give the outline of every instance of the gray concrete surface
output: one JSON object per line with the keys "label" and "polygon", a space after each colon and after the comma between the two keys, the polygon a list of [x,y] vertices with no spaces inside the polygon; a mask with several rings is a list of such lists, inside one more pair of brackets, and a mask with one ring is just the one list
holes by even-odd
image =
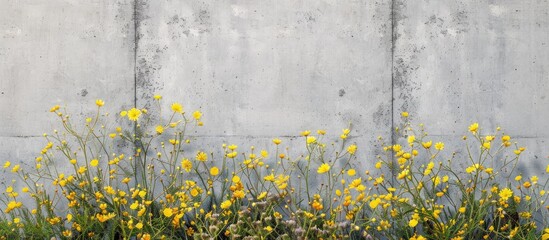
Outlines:
{"label": "gray concrete surface", "polygon": [[[458,1],[454,2],[434,1],[421,1],[412,3],[408,1],[395,1],[394,14],[395,19],[394,84],[394,112],[409,111],[416,121],[424,123],[437,138],[458,139],[466,132],[470,123],[477,122],[485,129],[484,133],[494,133],[497,126],[501,126],[505,133],[515,137],[520,146],[527,146],[520,171],[539,175],[548,163],[549,147],[549,100],[547,99],[549,90],[549,1]],[[450,145],[455,149],[457,145]]]}
{"label": "gray concrete surface", "polygon": [[201,108],[206,126],[195,134],[202,146],[214,147],[227,140],[242,145],[267,146],[273,136],[292,140],[303,130],[326,129],[331,138],[336,138],[349,122],[353,122],[353,142],[359,143],[363,167],[371,166],[375,160],[375,138],[380,135],[388,139],[401,111],[409,111],[415,121],[425,123],[435,137],[459,140],[470,123],[476,121],[491,129],[499,125],[529,148],[522,170],[535,172],[547,163],[549,132],[548,70],[549,3],[545,1],[424,1],[414,2],[399,0],[359,1],[219,1],[114,1],[98,0],[85,2],[65,1],[0,1],[0,160],[30,161],[41,148],[37,136],[51,130],[54,119],[47,110],[54,104],[66,105],[69,110],[84,116],[94,109],[93,99],[105,98],[110,111],[118,111],[135,103],[141,107],[150,107],[153,94],[163,94],[165,102],[180,101],[188,112]]}

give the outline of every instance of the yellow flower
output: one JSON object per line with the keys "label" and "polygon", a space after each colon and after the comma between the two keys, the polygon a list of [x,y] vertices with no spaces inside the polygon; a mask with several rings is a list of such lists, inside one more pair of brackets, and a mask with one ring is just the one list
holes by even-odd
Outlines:
{"label": "yellow flower", "polygon": [[80,168],[79,166],[78,173],[82,174],[86,172],[87,170],[87,168],[83,166],[81,166]]}
{"label": "yellow flower", "polygon": [[325,135],[326,134],[326,130],[317,130],[317,133],[320,135]]}
{"label": "yellow flower", "polygon": [[242,199],[246,196],[245,195],[244,191],[240,190],[238,190],[233,193],[233,197],[237,198]]}
{"label": "yellow flower", "polygon": [[210,170],[210,174],[213,176],[217,176],[219,174],[219,170],[218,168],[214,166],[214,168],[213,166]]}
{"label": "yellow flower", "polygon": [[[9,168],[11,164],[11,162],[10,161],[6,161],[3,167],[4,168]],[[548,164],[548,168],[549,170],[549,166]]]}
{"label": "yellow flower", "polygon": [[460,207],[458,211],[461,213],[465,213],[466,209],[465,207],[461,207],[461,209]]}
{"label": "yellow flower", "polygon": [[347,151],[352,155],[354,155],[357,149],[357,145],[353,144],[351,145],[347,148]]}
{"label": "yellow flower", "polygon": [[547,229],[544,229],[542,237],[542,240],[549,240],[549,228],[545,228]]}
{"label": "yellow flower", "polygon": [[99,161],[96,159],[94,159],[90,161],[90,165],[93,167],[96,167],[98,165]]}
{"label": "yellow flower", "polygon": [[280,139],[276,138],[272,140],[275,145],[279,145],[282,141]]}
{"label": "yellow flower", "polygon": [[430,142],[422,142],[422,146],[426,149],[429,149],[432,145],[432,141],[428,141]]}
{"label": "yellow flower", "polygon": [[55,112],[60,109],[60,106],[58,105],[53,106],[50,110],[50,112]]}
{"label": "yellow flower", "polygon": [[234,151],[229,153],[228,153],[225,155],[229,158],[235,158],[237,156],[238,152]]}
{"label": "yellow flower", "polygon": [[350,176],[354,176],[356,173],[355,169],[349,169],[347,172],[348,175]]}
{"label": "yellow flower", "polygon": [[491,145],[491,143],[489,142],[484,142],[482,145],[482,147],[486,149],[490,149]]}
{"label": "yellow flower", "polygon": [[176,102],[172,104],[171,107],[172,111],[179,113],[182,113],[183,111],[183,106],[179,103]]}
{"label": "yellow flower", "polygon": [[239,183],[240,181],[240,177],[236,175],[235,174],[232,178],[232,182],[235,183]]}
{"label": "yellow flower", "polygon": [[225,200],[225,201],[221,203],[220,207],[223,209],[228,209],[232,204],[233,203],[229,200]]}
{"label": "yellow flower", "polygon": [[429,162],[424,172],[424,176],[428,175],[432,172],[432,168],[433,169],[435,164],[433,163],[435,162],[430,161],[432,162]]}
{"label": "yellow flower", "polygon": [[473,133],[476,133],[479,127],[479,124],[478,123],[474,123],[469,126],[469,131]]}
{"label": "yellow flower", "polygon": [[377,198],[373,200],[369,203],[370,208],[373,209],[377,208],[377,206],[381,203],[381,199],[379,198]]}
{"label": "yellow flower", "polygon": [[164,216],[169,218],[170,217],[173,215],[173,210],[170,208],[166,208],[163,210],[163,214]]}
{"label": "yellow flower", "polygon": [[397,178],[400,180],[401,179],[403,179],[409,175],[409,170],[407,169],[405,169],[399,173]]}
{"label": "yellow flower", "polygon": [[428,239],[420,235],[417,236],[415,235],[413,236],[408,240],[426,240]]}
{"label": "yellow flower", "polygon": [[15,165],[12,169],[11,171],[14,172],[14,173],[19,171],[20,169],[20,165]]}
{"label": "yellow flower", "polygon": [[311,144],[316,142],[316,138],[313,136],[307,136],[306,139],[307,144]]}
{"label": "yellow flower", "polygon": [[304,131],[303,130],[300,134],[302,135],[300,136],[305,136],[305,137],[309,135],[310,133],[310,131],[308,130]]}
{"label": "yellow flower", "polygon": [[505,189],[502,189],[499,193],[500,198],[505,201],[509,199],[512,195],[513,197],[513,192],[512,190],[508,188],[503,188]]}
{"label": "yellow flower", "polygon": [[410,226],[408,227],[412,227],[412,228],[417,226],[418,222],[418,220],[416,219],[412,219],[410,220],[408,225]]}
{"label": "yellow flower", "polygon": [[96,102],[95,102],[98,107],[102,107],[104,105],[104,101],[100,99],[97,99]]}
{"label": "yellow flower", "polygon": [[405,111],[401,113],[401,116],[406,118],[407,117],[409,116],[409,113]]}
{"label": "yellow flower", "polygon": [[523,178],[521,177],[523,176],[519,175],[515,177],[515,181],[519,181]]}
{"label": "yellow flower", "polygon": [[440,151],[441,150],[445,149],[444,148],[444,143],[440,142],[437,142],[435,145],[435,149]]}
{"label": "yellow flower", "polygon": [[407,140],[409,144],[413,144],[414,143],[416,138],[415,137],[414,135],[410,135],[407,139]]}
{"label": "yellow flower", "polygon": [[157,101],[162,99],[162,96],[157,94],[152,97],[156,100],[157,100]]}
{"label": "yellow flower", "polygon": [[324,163],[320,166],[319,167],[317,171],[320,175],[321,174],[328,172],[330,170],[330,166],[326,163]]}
{"label": "yellow flower", "polygon": [[202,115],[203,114],[199,111],[195,111],[194,113],[193,111],[193,116],[196,120],[200,120]]}
{"label": "yellow flower", "polygon": [[375,168],[380,169],[381,169],[382,165],[382,163],[383,162],[380,161],[376,162],[375,167]]}
{"label": "yellow flower", "polygon": [[96,216],[96,218],[97,218],[99,222],[104,222],[109,220],[115,217],[116,215],[115,213],[101,214],[98,213]]}
{"label": "yellow flower", "polygon": [[143,227],[143,223],[140,222],[138,223],[134,226],[138,229],[142,229]]}
{"label": "yellow flower", "polygon": [[141,110],[134,108],[130,109],[127,113],[128,119],[132,121],[137,121],[142,113]]}
{"label": "yellow flower", "polygon": [[267,192],[264,192],[260,193],[257,197],[258,200],[260,200],[266,197],[267,196]]}
{"label": "yellow flower", "polygon": [[155,129],[157,133],[158,134],[162,134],[164,131],[164,127],[160,125],[158,125],[158,127],[157,125]]}
{"label": "yellow flower", "polygon": [[199,151],[196,155],[196,160],[203,162],[207,161],[208,157],[206,153],[201,151]]}

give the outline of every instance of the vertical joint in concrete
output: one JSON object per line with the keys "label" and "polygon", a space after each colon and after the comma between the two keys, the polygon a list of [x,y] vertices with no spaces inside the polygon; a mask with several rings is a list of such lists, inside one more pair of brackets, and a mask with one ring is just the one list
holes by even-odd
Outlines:
{"label": "vertical joint in concrete", "polygon": [[[395,17],[395,0],[391,0],[390,18],[391,24],[391,66],[390,64],[391,70],[391,125],[390,123],[391,128],[390,132],[391,136],[390,135],[391,144],[394,145],[396,140],[395,131],[395,121],[394,92],[395,81],[394,76],[394,67],[395,45],[395,40],[396,40],[395,36],[396,32],[395,30],[396,26]],[[391,156],[391,162],[395,165],[395,158],[393,153]],[[393,172],[392,176],[392,180],[394,180],[395,172]]]}
{"label": "vertical joint in concrete", "polygon": [[134,107],[137,107],[137,85],[138,69],[137,61],[138,45],[139,37],[138,33],[139,29],[139,18],[138,13],[139,15],[138,8],[139,0],[134,0],[133,9],[133,13],[134,33],[134,47],[133,51],[134,55],[134,69],[133,67],[134,75],[134,96],[133,103]]}

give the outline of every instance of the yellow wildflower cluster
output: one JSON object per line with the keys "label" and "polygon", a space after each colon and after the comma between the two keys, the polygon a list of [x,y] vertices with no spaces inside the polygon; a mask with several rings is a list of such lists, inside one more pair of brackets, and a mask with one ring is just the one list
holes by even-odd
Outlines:
{"label": "yellow wildflower cluster", "polygon": [[[166,120],[151,115],[160,111],[134,107],[120,112],[116,127],[109,129],[108,114],[102,112],[105,101],[96,99],[97,112],[81,125],[75,124],[57,105],[50,109],[61,121],[64,132],[55,131],[52,135],[45,134],[46,144],[35,159],[35,169],[24,169],[8,161],[3,164],[5,170],[20,177],[5,186],[3,197],[5,218],[0,218],[0,239],[36,238],[87,239],[178,239],[186,237],[200,239],[244,239],[249,236],[267,239],[345,239],[354,237],[408,239],[459,239],[534,238],[549,239],[549,228],[536,221],[536,214],[546,217],[546,183],[537,176],[528,177],[516,173],[518,158],[526,149],[511,142],[511,137],[500,132],[484,135],[478,122],[469,126],[475,148],[469,148],[469,141],[467,154],[449,153],[442,141],[429,137],[421,124],[418,131],[413,128],[408,112],[401,113],[404,121],[396,130],[401,139],[389,144],[380,139],[382,152],[375,161],[361,154],[357,145],[350,142],[351,128],[344,129],[331,140],[326,130],[300,132],[302,153],[293,152],[276,137],[260,150],[251,145],[247,151],[234,144],[222,144],[219,150],[204,150],[205,146],[193,146],[194,138],[186,135],[192,126],[202,126],[202,113],[195,110],[189,117],[181,104],[176,102],[169,105],[171,117]],[[355,166],[375,166],[375,171],[363,171]],[[154,99],[161,107],[162,97],[155,94]],[[25,199],[32,199],[37,205],[27,206]],[[509,157],[503,157],[506,149],[512,149]],[[70,168],[57,168],[62,163]],[[131,146],[124,150],[119,146]]]}

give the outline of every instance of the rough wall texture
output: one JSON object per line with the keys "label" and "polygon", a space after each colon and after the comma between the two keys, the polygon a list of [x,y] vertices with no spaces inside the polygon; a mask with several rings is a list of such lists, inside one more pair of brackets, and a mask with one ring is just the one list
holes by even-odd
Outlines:
{"label": "rough wall texture", "polygon": [[353,122],[353,140],[363,147],[364,163],[372,163],[375,155],[373,143],[378,135],[389,137],[400,111],[409,111],[417,122],[425,123],[435,137],[458,140],[471,122],[478,121],[483,126],[494,129],[498,124],[529,148],[523,171],[539,171],[539,166],[545,166],[549,136],[549,102],[547,98],[549,87],[549,3],[545,1],[424,1],[414,2],[399,0],[357,1],[216,1],[195,1],[97,0],[84,2],[62,1],[24,1],[0,0],[0,160],[31,162],[44,143],[38,136],[51,129],[54,119],[48,111],[52,104],[61,104],[82,116],[93,110],[93,99],[103,98],[118,106],[110,111],[120,111],[120,105],[148,107],[154,94],[162,94],[166,101],[182,101],[187,109],[200,109],[204,112],[206,127],[197,134],[201,145],[216,146],[228,142],[246,145],[267,146],[272,136],[293,140],[302,129],[326,129],[332,138],[338,136],[342,128]]}
{"label": "rough wall texture", "polygon": [[[129,1],[87,1],[83,2],[48,0],[17,1],[1,0],[0,5],[0,157],[2,162],[8,160],[32,164],[34,159],[45,144],[42,134],[46,132],[51,133],[56,119],[48,110],[55,104],[65,105],[75,118],[86,116],[95,110],[94,99],[101,97],[120,104],[133,104],[134,94],[134,50],[133,3]],[[107,108],[111,111],[119,111],[118,108]]]}
{"label": "rough wall texture", "polygon": [[549,128],[549,100],[547,99],[549,90],[549,17],[549,1],[457,1],[453,2],[439,1],[422,1],[411,3],[407,1],[395,1],[394,10],[395,27],[394,76],[394,112],[409,111],[417,122],[421,122],[428,126],[431,134],[447,139],[454,139],[462,146],[459,139],[471,122],[478,122],[490,132],[495,132],[496,126],[501,126],[507,134],[518,137],[514,140],[528,147],[521,166],[521,171],[538,173],[544,170],[547,164]]}

